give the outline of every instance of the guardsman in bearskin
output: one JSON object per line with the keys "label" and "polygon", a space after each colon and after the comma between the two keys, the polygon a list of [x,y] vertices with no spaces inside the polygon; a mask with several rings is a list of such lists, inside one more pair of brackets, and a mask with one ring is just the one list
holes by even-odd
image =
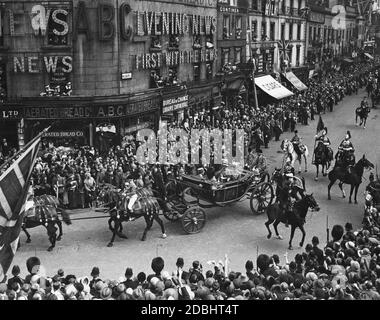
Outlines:
{"label": "guardsman in bearskin", "polygon": [[347,132],[344,139],[341,143],[338,148],[338,151],[336,157],[337,162],[345,168],[347,168],[348,173],[351,173],[351,168],[355,163],[355,157],[354,152],[355,150],[351,141],[350,142],[351,136],[350,131],[347,131]]}

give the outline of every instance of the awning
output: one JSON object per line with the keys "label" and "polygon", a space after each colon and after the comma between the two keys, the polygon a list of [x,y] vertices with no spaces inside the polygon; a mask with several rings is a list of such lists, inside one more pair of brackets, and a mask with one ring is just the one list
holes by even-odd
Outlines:
{"label": "awning", "polygon": [[373,60],[374,58],[371,54],[367,53],[365,53],[363,54],[369,58],[369,59]]}
{"label": "awning", "polygon": [[303,91],[307,89],[307,86],[303,83],[302,82],[293,72],[288,72],[284,73],[285,78],[299,91]]}
{"label": "awning", "polygon": [[261,77],[255,78],[255,84],[261,89],[268,94],[277,99],[281,99],[292,95],[294,94],[289,90],[283,86],[272,77],[270,75],[266,75]]}
{"label": "awning", "polygon": [[351,63],[353,63],[353,60],[352,60],[348,58],[347,58],[342,59],[346,62]]}

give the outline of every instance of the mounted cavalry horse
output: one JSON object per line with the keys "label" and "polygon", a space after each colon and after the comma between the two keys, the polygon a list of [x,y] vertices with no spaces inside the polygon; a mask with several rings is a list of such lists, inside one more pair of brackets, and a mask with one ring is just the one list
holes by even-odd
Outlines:
{"label": "mounted cavalry horse", "polygon": [[345,198],[345,192],[343,189],[343,184],[347,184],[351,185],[349,200],[349,203],[352,203],[351,198],[352,198],[352,194],[355,188],[355,195],[354,200],[357,205],[357,195],[359,187],[362,182],[362,177],[365,169],[373,169],[374,165],[363,155],[363,156],[359,161],[355,163],[349,172],[345,166],[338,162],[330,172],[329,171],[328,177],[330,181],[328,188],[328,200],[331,200],[330,189],[338,179],[339,181],[339,188],[341,189],[343,198]]}
{"label": "mounted cavalry horse", "polygon": [[319,172],[319,166],[322,166],[321,171],[323,176],[327,176],[327,171],[330,167],[333,156],[331,148],[327,147],[322,141],[318,141],[317,145],[314,151],[314,160],[313,162],[316,167],[317,170],[315,179],[316,181],[318,180]]}
{"label": "mounted cavalry horse", "polygon": [[140,217],[144,217],[146,224],[141,240],[145,241],[147,233],[151,228],[154,220],[160,225],[162,233],[162,238],[166,238],[165,228],[163,223],[159,216],[160,210],[164,210],[169,211],[164,201],[154,196],[152,191],[146,188],[139,189],[136,191],[137,199],[134,203],[132,212],[129,212],[127,208],[131,196],[122,192],[112,185],[106,184],[100,188],[97,200],[106,207],[105,211],[109,213],[110,217],[108,221],[109,228],[112,232],[112,237],[107,246],[112,247],[116,235],[127,240],[127,236],[122,233],[122,222],[134,221]]}
{"label": "mounted cavalry horse", "polygon": [[305,172],[307,172],[307,158],[309,154],[309,153],[308,149],[306,145],[302,144],[298,145],[301,152],[301,156],[299,156],[295,150],[293,143],[290,140],[286,139],[284,140],[283,140],[281,144],[281,148],[285,154],[285,156],[289,158],[291,162],[291,165],[294,169],[295,161],[298,160],[299,164],[299,169],[298,173],[301,173],[302,167],[302,158],[304,159],[305,167]]}
{"label": "mounted cavalry horse", "polygon": [[[270,225],[273,224],[277,238],[282,240],[282,237],[279,233],[277,227],[281,222],[284,223],[288,222],[291,226],[291,233],[289,243],[289,249],[292,250],[292,242],[294,235],[295,230],[298,228],[302,231],[302,239],[299,245],[302,247],[305,239],[306,233],[304,229],[305,220],[309,209],[316,212],[320,210],[319,206],[316,201],[312,194],[304,194],[303,198],[295,202],[292,212],[289,212],[286,220],[286,218],[285,213],[280,204],[279,198],[276,197],[276,202],[268,207],[266,211],[268,219],[265,225],[268,231],[267,239],[271,239],[272,233],[270,229]],[[277,169],[272,176],[277,182],[276,196],[279,193],[278,189],[282,188],[282,184],[283,180],[280,176],[282,176]],[[305,186],[304,179],[302,179],[303,188],[305,191]]]}
{"label": "mounted cavalry horse", "polygon": [[365,107],[359,106],[355,111],[355,123],[358,127],[357,121],[359,116],[360,121],[359,126],[363,126],[364,130],[366,127],[366,123],[368,116],[370,112],[370,108],[369,107]]}
{"label": "mounted cavalry horse", "polygon": [[[23,230],[27,237],[26,243],[31,243],[31,237],[27,230],[39,226],[44,226],[47,230],[48,237],[51,244],[47,250],[52,251],[55,246],[56,242],[61,240],[63,234],[62,227],[62,223],[59,217],[60,213],[62,216],[62,220],[69,226],[71,222],[69,215],[63,210],[59,208],[59,201],[56,197],[49,195],[43,195],[34,197],[32,194],[29,194],[25,206],[25,213],[21,228]],[[57,235],[57,226],[59,231],[58,238]]]}

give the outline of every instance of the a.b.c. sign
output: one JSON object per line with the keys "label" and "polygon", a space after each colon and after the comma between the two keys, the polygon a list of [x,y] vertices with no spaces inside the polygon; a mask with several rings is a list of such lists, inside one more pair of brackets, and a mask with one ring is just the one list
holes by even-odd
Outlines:
{"label": "a.b.c. sign", "polygon": [[44,137],[55,138],[71,138],[82,137],[84,136],[84,132],[82,131],[54,131],[50,132],[47,132],[43,134]]}

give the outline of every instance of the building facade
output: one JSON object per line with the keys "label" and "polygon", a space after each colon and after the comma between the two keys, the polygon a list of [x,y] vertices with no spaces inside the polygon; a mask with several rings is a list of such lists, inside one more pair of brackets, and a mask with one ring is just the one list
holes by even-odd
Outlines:
{"label": "building facade", "polygon": [[220,89],[215,78],[217,66],[217,0],[159,0],[151,1],[139,0],[47,1],[2,1],[1,11],[0,66],[3,71],[2,86],[5,90],[0,108],[2,113],[1,122],[19,134],[18,144],[22,144],[53,120],[60,120],[61,124],[56,125],[57,136],[78,135],[87,143],[96,144],[98,133],[97,127],[115,126],[121,136],[145,127],[156,127],[162,118],[180,121],[191,108],[204,108],[212,105],[214,97],[220,96]]}

